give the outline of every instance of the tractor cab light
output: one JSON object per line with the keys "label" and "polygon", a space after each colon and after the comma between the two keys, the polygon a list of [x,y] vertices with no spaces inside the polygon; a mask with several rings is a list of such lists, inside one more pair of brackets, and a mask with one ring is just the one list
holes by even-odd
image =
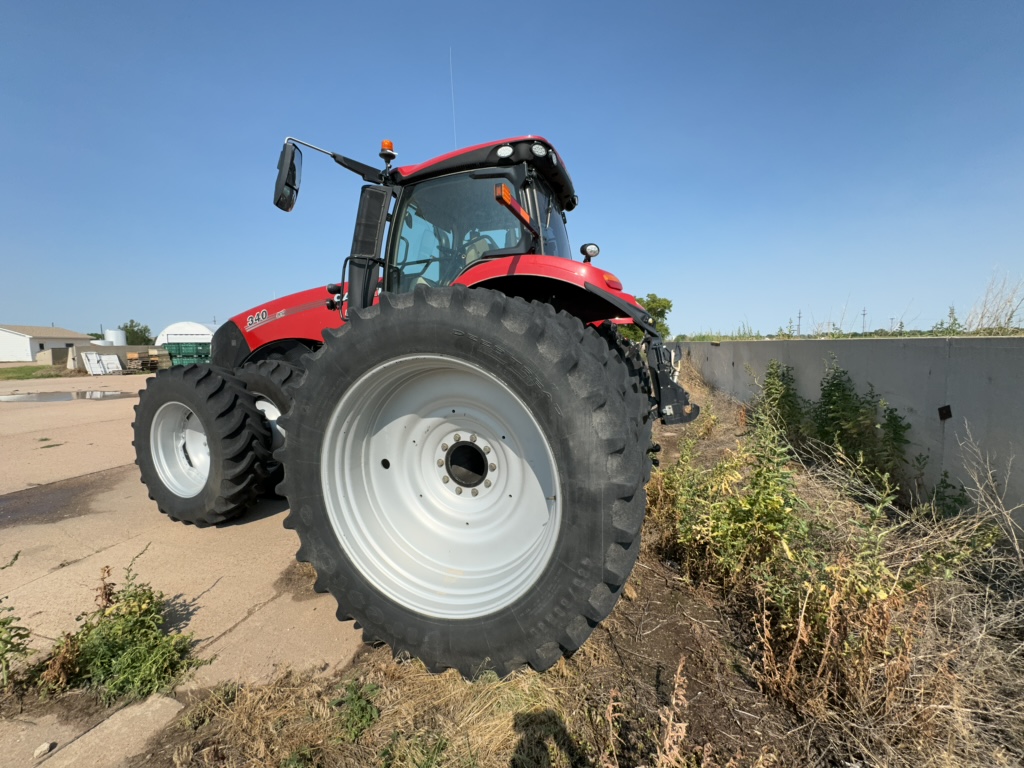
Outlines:
{"label": "tractor cab light", "polygon": [[512,156],[514,150],[512,146],[508,145],[503,145],[496,150],[496,154],[498,158],[502,159],[506,159]]}
{"label": "tractor cab light", "polygon": [[386,139],[381,141],[381,149],[379,155],[379,157],[389,164],[397,157],[397,153],[394,150],[394,146],[392,141]]}
{"label": "tractor cab light", "polygon": [[603,276],[604,281],[609,288],[617,291],[621,291],[623,287],[621,281],[617,277],[610,273],[604,273]]}
{"label": "tractor cab light", "polygon": [[544,158],[548,153],[547,148],[543,145],[539,143],[535,143],[531,145],[531,151],[533,155],[539,158]]}
{"label": "tractor cab light", "polygon": [[580,252],[584,257],[584,263],[590,263],[592,259],[599,255],[600,251],[599,247],[593,243],[587,243],[580,247]]}

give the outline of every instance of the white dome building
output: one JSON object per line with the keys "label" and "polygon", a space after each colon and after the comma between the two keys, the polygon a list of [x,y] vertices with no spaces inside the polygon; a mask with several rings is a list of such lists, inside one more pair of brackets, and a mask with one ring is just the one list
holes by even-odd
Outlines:
{"label": "white dome building", "polygon": [[156,337],[155,346],[161,346],[168,343],[206,343],[211,341],[214,329],[207,325],[195,322],[185,321],[171,324]]}

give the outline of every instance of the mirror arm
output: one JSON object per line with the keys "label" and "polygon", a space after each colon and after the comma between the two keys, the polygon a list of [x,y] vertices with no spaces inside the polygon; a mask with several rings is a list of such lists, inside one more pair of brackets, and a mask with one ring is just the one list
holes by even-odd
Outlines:
{"label": "mirror arm", "polygon": [[330,151],[291,137],[286,137],[285,141],[300,145],[327,155],[331,157],[337,163],[343,167],[359,175],[364,181],[374,184],[380,184],[383,180],[383,174],[380,170]]}
{"label": "mirror arm", "polygon": [[335,153],[330,154],[336,163],[360,176],[364,181],[374,184],[379,184],[384,182],[384,172],[370,166]]}

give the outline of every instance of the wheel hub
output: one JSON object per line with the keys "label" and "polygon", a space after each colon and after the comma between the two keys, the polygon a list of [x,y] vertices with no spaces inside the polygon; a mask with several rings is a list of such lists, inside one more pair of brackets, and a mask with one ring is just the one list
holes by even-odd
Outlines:
{"label": "wheel hub", "polygon": [[468,491],[473,498],[489,491],[497,480],[498,456],[487,439],[474,432],[450,431],[440,439],[436,449],[438,458],[436,462],[437,474],[445,490],[458,496]]}
{"label": "wheel hub", "polygon": [[458,485],[467,488],[473,488],[481,484],[485,480],[488,470],[486,458],[482,450],[472,442],[462,441],[451,446],[447,452],[445,459],[445,465],[449,474]]}

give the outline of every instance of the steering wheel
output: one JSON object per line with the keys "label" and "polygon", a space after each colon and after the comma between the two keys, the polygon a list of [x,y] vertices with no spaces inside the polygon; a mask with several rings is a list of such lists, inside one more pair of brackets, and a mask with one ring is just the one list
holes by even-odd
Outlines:
{"label": "steering wheel", "polygon": [[495,240],[489,235],[478,235],[463,245],[462,250],[463,260],[466,265],[473,263],[479,259],[487,252],[493,250],[498,250],[499,247]]}

